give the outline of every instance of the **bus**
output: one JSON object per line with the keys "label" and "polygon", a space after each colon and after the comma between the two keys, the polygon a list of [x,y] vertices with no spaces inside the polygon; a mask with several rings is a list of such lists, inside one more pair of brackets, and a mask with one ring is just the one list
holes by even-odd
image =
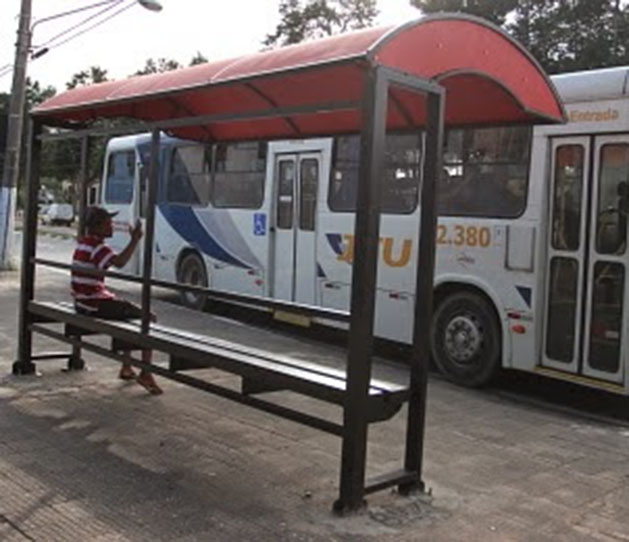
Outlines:
{"label": "bus", "polygon": [[[629,67],[558,75],[552,78],[566,107],[568,123],[557,126],[459,127],[445,130],[442,175],[438,183],[438,221],[434,311],[431,325],[432,356],[438,369],[451,381],[470,387],[486,384],[500,367],[533,372],[619,393],[629,392],[626,309],[627,217],[629,210]],[[349,310],[354,217],[360,146],[357,134],[315,139],[204,144],[162,136],[154,252],[154,278],[342,310]],[[380,242],[375,323],[376,337],[409,344],[412,336],[416,255],[418,248],[418,207],[423,135],[416,133],[389,133],[386,139],[386,155],[382,182]],[[118,212],[112,245],[123,247],[128,223],[142,218],[150,135],[136,135],[111,139],[107,145],[100,200],[107,207]],[[202,294],[182,293],[183,304],[200,309],[207,299]],[[140,250],[126,271],[138,273],[142,266]]]}

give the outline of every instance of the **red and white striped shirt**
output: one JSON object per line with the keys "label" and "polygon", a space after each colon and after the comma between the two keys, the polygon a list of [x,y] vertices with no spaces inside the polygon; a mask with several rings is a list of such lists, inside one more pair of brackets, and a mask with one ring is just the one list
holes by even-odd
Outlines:
{"label": "red and white striped shirt", "polygon": [[[104,278],[84,273],[78,270],[72,270],[71,277],[71,290],[77,307],[89,311],[96,311],[99,306],[99,301],[103,299],[112,299],[116,296],[105,287]],[[90,270],[104,270],[110,267],[112,258],[117,254],[105,243],[103,238],[89,235],[80,239],[74,252],[72,265]]]}

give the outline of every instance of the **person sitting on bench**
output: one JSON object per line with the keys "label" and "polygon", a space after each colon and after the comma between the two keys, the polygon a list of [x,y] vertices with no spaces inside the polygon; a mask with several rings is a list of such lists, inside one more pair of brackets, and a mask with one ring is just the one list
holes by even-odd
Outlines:
{"label": "person sitting on bench", "polygon": [[[140,221],[134,226],[129,225],[130,240],[127,246],[117,255],[104,241],[113,236],[112,218],[118,212],[110,212],[101,207],[94,206],[87,209],[85,219],[86,236],[79,239],[73,256],[72,265],[89,270],[105,270],[112,266],[121,268],[130,260],[143,234]],[[105,287],[104,278],[72,269],[71,288],[77,314],[113,320],[139,319],[142,315],[142,310],[138,305],[116,296]],[[137,378],[130,361],[132,351],[126,350],[123,354],[128,361],[123,363],[118,376],[124,380],[135,380],[153,395],[161,395],[162,391],[149,371],[143,370]],[[151,363],[152,354],[151,350],[142,350],[142,360],[146,363]]]}

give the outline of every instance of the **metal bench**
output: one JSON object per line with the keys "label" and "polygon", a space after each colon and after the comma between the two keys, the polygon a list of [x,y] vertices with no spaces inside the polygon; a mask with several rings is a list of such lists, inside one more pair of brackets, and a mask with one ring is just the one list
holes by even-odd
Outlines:
{"label": "metal bench", "polygon": [[[276,414],[339,435],[344,426],[255,397],[267,392],[287,390],[341,406],[345,403],[346,375],[344,371],[324,365],[241,345],[224,340],[187,332],[154,323],[146,334],[141,333],[139,321],[117,321],[86,317],[76,313],[71,304],[33,301],[29,303],[29,311],[37,322],[31,324],[31,330],[73,345],[73,354],[81,348],[121,360],[119,350],[148,348],[169,354],[170,364],[168,369],[150,365],[151,370],[164,377],[182,382],[264,410],[271,410]],[[369,387],[366,414],[368,423],[386,420],[396,414],[409,396],[408,387],[372,378]],[[215,368],[242,377],[241,388],[239,392],[210,383],[194,376],[180,374],[186,369]],[[112,339],[109,350],[86,341],[82,337],[103,334]],[[63,333],[52,328],[51,323],[60,323],[64,325]],[[134,365],[143,366],[142,361],[134,360]]]}

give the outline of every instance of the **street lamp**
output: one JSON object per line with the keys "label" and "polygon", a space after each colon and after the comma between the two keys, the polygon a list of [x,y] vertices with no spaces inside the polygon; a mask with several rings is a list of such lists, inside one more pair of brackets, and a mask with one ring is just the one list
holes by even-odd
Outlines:
{"label": "street lamp", "polygon": [[[16,187],[19,174],[19,165],[21,145],[27,62],[29,53],[31,49],[31,38],[34,29],[38,24],[102,6],[122,4],[125,0],[105,0],[53,15],[37,20],[31,25],[32,0],[21,0],[21,6],[10,100],[7,127],[7,133],[4,164],[0,184],[0,271],[10,269],[13,264],[13,246],[14,218],[16,202]],[[137,3],[148,10],[157,12],[163,8],[158,0],[134,0],[130,6]],[[34,52],[34,59],[46,53],[48,48],[42,48]],[[88,19],[79,24],[87,22]]]}

